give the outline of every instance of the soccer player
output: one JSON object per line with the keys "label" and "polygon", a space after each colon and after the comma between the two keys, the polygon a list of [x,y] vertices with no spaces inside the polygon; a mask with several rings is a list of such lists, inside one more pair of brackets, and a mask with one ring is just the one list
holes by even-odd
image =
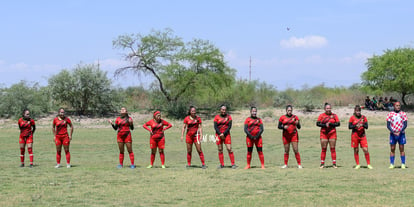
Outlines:
{"label": "soccer player", "polygon": [[262,136],[261,136],[264,131],[263,123],[261,119],[257,116],[257,108],[253,106],[250,110],[250,117],[246,118],[245,122],[244,123],[244,131],[246,134],[247,156],[247,164],[245,168],[243,169],[248,169],[252,166],[250,166],[252,157],[253,147],[255,145],[261,164],[261,168],[265,170],[264,161],[264,157],[262,149],[263,146],[262,141]]}
{"label": "soccer player", "polygon": [[190,106],[188,113],[188,116],[184,118],[183,125],[181,135],[181,141],[183,141],[184,133],[186,130],[186,135],[187,157],[187,168],[192,166],[191,165],[192,154],[192,150],[193,142],[195,146],[200,158],[202,165],[202,169],[206,169],[206,167],[204,157],[201,146],[202,132],[202,121],[200,117],[196,115],[196,109],[194,106]]}
{"label": "soccer player", "polygon": [[325,103],[324,108],[325,112],[319,115],[316,125],[321,128],[320,133],[320,141],[322,150],[321,155],[321,161],[320,168],[324,168],[325,164],[325,160],[327,148],[327,147],[329,143],[331,154],[331,156],[333,164],[333,168],[337,168],[336,159],[336,150],[335,150],[337,135],[336,131],[336,127],[340,127],[340,122],[338,116],[331,111],[331,106],[329,103]]}
{"label": "soccer player", "polygon": [[400,102],[395,102],[394,107],[394,111],[390,112],[387,117],[387,127],[390,132],[390,146],[391,150],[390,155],[390,164],[389,168],[392,169],[394,168],[395,152],[396,144],[398,141],[401,160],[401,168],[404,169],[406,168],[405,163],[405,158],[404,146],[406,143],[406,139],[405,130],[407,126],[407,116],[405,112],[401,111],[401,106]]}
{"label": "soccer player", "polygon": [[[61,154],[62,144],[65,151],[67,164],[67,168],[71,168],[70,161],[71,155],[70,157],[69,146],[71,141],[74,128],[69,118],[65,116],[65,112],[63,108],[58,109],[58,113],[57,117],[53,120],[53,123],[52,130],[55,137],[56,151],[57,151],[56,158],[57,164],[54,168],[60,168]],[[67,127],[69,125],[71,129],[69,134],[67,128]]]}
{"label": "soccer player", "polygon": [[133,120],[129,117],[127,109],[123,106],[120,111],[120,116],[116,118],[115,123],[115,124],[111,121],[113,120],[108,120],[108,121],[112,126],[114,130],[118,130],[117,136],[117,140],[120,153],[119,156],[119,164],[116,168],[122,168],[123,166],[125,145],[126,145],[129,155],[131,163],[130,168],[133,169],[135,168],[134,159],[134,154],[132,148],[132,143],[131,130],[134,130]]}
{"label": "soccer player", "polygon": [[164,153],[165,143],[165,138],[164,131],[172,127],[172,125],[168,122],[162,119],[161,118],[161,112],[159,111],[155,111],[153,115],[153,119],[152,119],[144,124],[143,127],[144,128],[150,132],[150,141],[151,157],[151,161],[150,165],[146,168],[152,168],[154,162],[157,149],[157,147],[160,155],[160,157],[162,166],[160,167],[165,168],[165,157]]}
{"label": "soccer player", "polygon": [[286,114],[281,116],[279,119],[278,128],[279,129],[283,130],[282,136],[285,153],[284,151],[284,165],[280,168],[288,168],[289,153],[290,149],[290,144],[292,144],[293,149],[298,166],[298,168],[302,168],[300,155],[298,149],[298,143],[299,139],[298,136],[298,132],[297,130],[301,128],[300,122],[298,117],[292,113],[294,108],[290,105],[286,105]]}
{"label": "soccer player", "polygon": [[218,169],[224,168],[223,144],[224,143],[227,149],[230,159],[232,167],[232,169],[236,169],[237,167],[235,164],[235,160],[231,145],[231,137],[230,132],[232,125],[232,117],[228,114],[227,113],[227,108],[224,104],[220,108],[220,114],[216,115],[214,119],[214,127],[216,134],[216,143],[218,147],[218,153],[220,164],[218,167]]}
{"label": "soccer player", "polygon": [[351,147],[354,148],[354,156],[356,163],[355,169],[359,169],[360,168],[359,157],[359,145],[360,145],[364,152],[367,164],[367,168],[369,169],[373,169],[373,168],[370,164],[370,156],[368,150],[368,145],[365,130],[368,129],[368,123],[367,118],[363,115],[361,113],[361,107],[357,104],[354,109],[354,115],[350,117],[349,121],[348,128],[352,130],[351,139]]}
{"label": "soccer player", "polygon": [[24,109],[26,110],[23,110],[22,117],[18,120],[18,124],[20,131],[19,143],[20,145],[20,158],[21,162],[20,167],[24,167],[24,162],[25,150],[27,144],[27,149],[29,154],[30,164],[30,168],[34,167],[33,166],[33,153],[32,149],[33,145],[33,135],[36,129],[35,122],[30,116],[30,112],[28,109]]}

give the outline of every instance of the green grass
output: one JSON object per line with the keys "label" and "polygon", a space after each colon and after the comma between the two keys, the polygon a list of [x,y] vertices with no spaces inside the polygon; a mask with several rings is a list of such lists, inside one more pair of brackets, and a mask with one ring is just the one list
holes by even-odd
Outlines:
{"label": "green grass", "polygon": [[[406,148],[408,169],[388,170],[389,156],[388,133],[382,120],[374,121],[367,132],[373,170],[362,168],[358,170],[351,169],[354,165],[353,151],[350,147],[350,133],[342,120],[343,126],[339,127],[337,149],[338,169],[329,168],[319,169],[320,156],[319,131],[314,125],[314,120],[305,118],[300,133],[299,148],[304,169],[300,170],[296,168],[296,161],[291,151],[288,169],[280,169],[283,162],[283,151],[280,131],[276,129],[276,122],[265,123],[264,146],[265,164],[268,169],[262,170],[255,150],[252,161],[253,169],[244,170],[246,155],[245,140],[241,124],[235,124],[232,132],[233,148],[238,169],[227,168],[217,171],[218,158],[216,145],[211,143],[203,143],[203,149],[206,158],[207,170],[200,169],[200,160],[194,148],[193,153],[193,165],[198,166],[185,170],[186,160],[185,143],[179,142],[181,122],[177,122],[166,134],[166,161],[167,169],[161,169],[158,153],[155,162],[156,169],[145,169],[149,162],[149,137],[147,132],[139,126],[133,133],[133,146],[137,169],[115,169],[118,162],[118,151],[116,143],[115,133],[109,126],[105,128],[76,128],[71,146],[73,168],[69,169],[63,168],[55,169],[55,149],[51,129],[40,126],[35,135],[34,153],[36,166],[32,168],[19,168],[18,129],[10,127],[0,129],[1,148],[0,179],[0,206],[223,206],[409,206],[413,204],[414,199],[411,195],[414,189],[414,174],[411,169],[413,146],[409,135]],[[205,121],[205,133],[213,134],[211,121]],[[367,166],[361,149],[360,158],[362,166]],[[225,153],[225,165],[230,165],[227,153]],[[129,167],[129,157],[125,156],[125,165]],[[327,165],[331,163],[329,151],[327,157]],[[408,135],[414,133],[414,129],[408,128]],[[399,166],[400,160],[398,155],[395,164]],[[64,152],[61,163],[65,163]]]}

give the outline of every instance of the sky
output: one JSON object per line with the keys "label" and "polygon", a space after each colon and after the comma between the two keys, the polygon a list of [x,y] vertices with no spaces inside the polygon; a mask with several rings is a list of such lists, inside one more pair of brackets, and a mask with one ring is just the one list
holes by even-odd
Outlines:
{"label": "sky", "polygon": [[128,65],[121,56],[128,51],[113,48],[112,41],[120,35],[129,34],[148,34],[152,30],[162,30],[169,28],[186,42],[196,39],[208,40],[222,51],[228,65],[237,71],[237,78],[249,80],[249,71],[251,67],[251,80],[258,80],[272,85],[279,90],[290,88],[299,89],[323,84],[328,87],[347,87],[361,82],[361,74],[368,69],[365,65],[367,58],[381,54],[388,49],[414,46],[414,1],[392,0],[367,0],[259,1],[220,1],[216,0],[204,1],[179,0],[175,1],[160,0],[144,1],[123,0],[115,1],[82,0],[60,1],[1,1],[0,6],[0,87],[8,87],[21,81],[46,85],[49,78],[64,69],[73,69],[79,64],[100,64],[100,68],[106,72],[116,87],[140,86],[148,87],[152,79],[148,76],[135,76],[133,73],[114,78],[113,74],[116,69]]}

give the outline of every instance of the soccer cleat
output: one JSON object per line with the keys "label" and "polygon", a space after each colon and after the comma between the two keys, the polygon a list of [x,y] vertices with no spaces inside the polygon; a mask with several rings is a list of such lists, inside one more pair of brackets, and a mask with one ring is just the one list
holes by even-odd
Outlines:
{"label": "soccer cleat", "polygon": [[392,164],[390,164],[389,169],[394,169],[396,167]]}
{"label": "soccer cleat", "polygon": [[201,169],[206,169],[208,167],[205,165],[200,166],[203,168]]}
{"label": "soccer cleat", "polygon": [[152,166],[154,165],[150,165],[146,167],[149,169],[154,167]]}
{"label": "soccer cleat", "polygon": [[165,169],[167,167],[164,165],[162,165],[161,168]]}
{"label": "soccer cleat", "polygon": [[247,166],[243,169],[250,169],[250,165],[245,165]]}
{"label": "soccer cleat", "polygon": [[353,168],[356,169],[360,169],[360,165],[357,165]]}
{"label": "soccer cleat", "polygon": [[58,164],[54,167],[56,168],[60,168],[61,166],[62,165]]}
{"label": "soccer cleat", "polygon": [[231,169],[236,169],[238,166],[234,164],[235,165],[230,166],[233,168]]}
{"label": "soccer cleat", "polygon": [[369,169],[373,169],[374,168],[370,165],[367,165],[368,170]]}
{"label": "soccer cleat", "polygon": [[401,169],[406,169],[406,168],[405,164],[402,164],[401,167]]}
{"label": "soccer cleat", "polygon": [[304,167],[302,165],[298,165],[298,169],[302,169]]}
{"label": "soccer cleat", "polygon": [[190,169],[192,167],[190,165],[186,165],[185,167],[186,169]]}
{"label": "soccer cleat", "polygon": [[71,165],[69,164],[67,164],[67,168],[71,168]]}
{"label": "soccer cleat", "polygon": [[336,169],[337,168],[338,168],[336,164],[336,163],[331,166]]}
{"label": "soccer cleat", "polygon": [[123,165],[119,164],[120,165],[117,165],[118,170],[119,169],[123,168]]}
{"label": "soccer cleat", "polygon": [[33,168],[33,166],[35,165],[31,164],[30,163],[29,168]]}
{"label": "soccer cleat", "polygon": [[320,169],[324,168],[324,163],[321,163],[319,168],[322,168]]}
{"label": "soccer cleat", "polygon": [[20,167],[24,167],[24,163],[22,163],[21,162]]}
{"label": "soccer cleat", "polygon": [[137,167],[135,165],[131,165],[130,167],[131,169],[135,169]]}
{"label": "soccer cleat", "polygon": [[218,165],[217,169],[221,169],[224,168],[224,165],[220,165],[222,164]]}
{"label": "soccer cleat", "polygon": [[286,165],[281,166],[282,169],[288,168],[288,166]]}

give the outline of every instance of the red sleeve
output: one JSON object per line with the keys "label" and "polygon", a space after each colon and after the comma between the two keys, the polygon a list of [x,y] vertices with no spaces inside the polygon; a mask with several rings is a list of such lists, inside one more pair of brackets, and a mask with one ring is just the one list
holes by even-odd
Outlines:
{"label": "red sleeve", "polygon": [[202,125],[202,121],[200,117],[197,117],[200,125],[201,123]]}
{"label": "red sleeve", "polygon": [[71,120],[68,118],[66,118],[66,122],[69,124],[71,124]]}
{"label": "red sleeve", "polygon": [[231,115],[228,115],[228,121],[232,121],[232,119]]}
{"label": "red sleeve", "polygon": [[172,127],[172,126],[173,125],[168,122],[164,120],[162,120],[163,125],[166,126],[163,130],[166,130]]}
{"label": "red sleeve", "polygon": [[35,125],[35,121],[32,119],[31,120],[31,125],[34,126]]}
{"label": "red sleeve", "polygon": [[317,122],[322,122],[324,118],[323,119],[323,114],[320,114],[317,120]]}
{"label": "red sleeve", "polygon": [[184,118],[183,123],[183,124],[187,124],[188,116]]}
{"label": "red sleeve", "polygon": [[340,121],[337,115],[335,113],[335,122],[340,122]]}

